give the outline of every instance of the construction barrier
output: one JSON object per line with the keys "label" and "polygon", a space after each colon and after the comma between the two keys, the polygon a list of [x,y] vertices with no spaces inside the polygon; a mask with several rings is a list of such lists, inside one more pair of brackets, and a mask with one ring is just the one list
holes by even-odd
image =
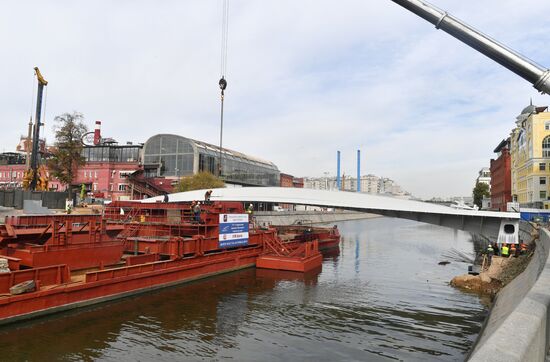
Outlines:
{"label": "construction barrier", "polygon": [[23,209],[24,204],[24,200],[31,200],[42,201],[42,206],[51,209],[65,209],[65,201],[68,197],[68,192],[39,191],[9,190],[0,190],[0,206],[8,207],[12,207],[16,209]]}

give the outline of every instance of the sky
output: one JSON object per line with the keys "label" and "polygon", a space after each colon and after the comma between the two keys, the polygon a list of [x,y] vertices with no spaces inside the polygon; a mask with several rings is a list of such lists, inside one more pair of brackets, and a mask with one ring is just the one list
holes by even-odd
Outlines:
{"label": "sky", "polygon": [[[529,83],[389,0],[310,1],[280,0],[276,2],[229,0],[229,16],[223,146],[274,162],[281,171],[298,177],[336,175],[336,151],[342,151],[342,173],[356,176],[356,151],[361,150],[361,173],[389,177],[417,197],[470,196],[479,170],[488,166],[495,147],[509,135],[517,115],[532,100],[537,105],[550,105],[550,96],[539,94]],[[38,66],[47,82],[43,135],[53,143],[53,119],[64,112],[82,112],[91,130],[96,120],[102,120],[102,136],[139,143],[158,133],[170,133],[219,145],[220,117],[220,91],[222,0],[190,1],[173,0],[153,1],[14,1],[0,0],[0,72],[3,85],[0,89],[0,152],[14,151],[20,136],[26,133],[36,87],[33,67]],[[549,0],[485,0],[480,2],[453,0],[432,0],[432,3],[543,66],[550,67],[550,23],[543,15],[550,13]]]}

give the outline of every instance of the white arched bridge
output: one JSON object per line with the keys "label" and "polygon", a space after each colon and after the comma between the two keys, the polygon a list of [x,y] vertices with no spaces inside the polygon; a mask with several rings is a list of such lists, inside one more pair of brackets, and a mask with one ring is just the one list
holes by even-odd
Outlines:
{"label": "white arched bridge", "polygon": [[[391,217],[401,218],[463,230],[481,235],[492,241],[497,241],[501,243],[518,243],[519,213],[485,211],[457,209],[445,206],[417,201],[398,199],[389,197],[358,193],[335,191],[329,191],[294,188],[268,187],[244,187],[242,188],[227,188],[213,189],[211,201],[228,201],[255,202],[308,205],[343,209],[376,214]],[[186,192],[169,194],[169,202],[204,200],[205,189]],[[163,196],[142,200],[143,203],[163,201]]]}

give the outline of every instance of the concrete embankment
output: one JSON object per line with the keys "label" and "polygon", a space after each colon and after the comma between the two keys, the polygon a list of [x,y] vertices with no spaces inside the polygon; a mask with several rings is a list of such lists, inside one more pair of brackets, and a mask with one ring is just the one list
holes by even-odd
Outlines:
{"label": "concrete embankment", "polygon": [[276,225],[288,225],[297,223],[308,224],[326,224],[341,221],[364,219],[379,217],[378,215],[352,211],[338,210],[333,211],[283,211],[279,212],[265,211],[255,212],[254,215],[259,226],[271,224]]}
{"label": "concrete embankment", "polygon": [[516,278],[500,291],[491,310],[490,315],[478,339],[469,361],[544,361],[549,347],[550,323],[550,263],[548,259],[550,247],[550,234],[548,230],[540,229],[540,236],[532,259],[525,271]]}

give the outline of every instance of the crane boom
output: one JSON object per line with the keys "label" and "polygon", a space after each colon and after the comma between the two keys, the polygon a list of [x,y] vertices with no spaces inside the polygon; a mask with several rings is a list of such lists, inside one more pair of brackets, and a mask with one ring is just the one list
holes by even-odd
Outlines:
{"label": "crane boom", "polygon": [[427,2],[419,0],[392,0],[392,1],[435,25],[436,28],[442,30],[488,57],[530,82],[539,92],[550,94],[550,70],[539,65],[533,61],[496,41],[487,36],[444,11],[439,9]]}
{"label": "crane boom", "polygon": [[41,118],[42,108],[42,99],[44,86],[47,86],[48,82],[44,79],[37,66],[34,68],[37,77],[38,83],[35,120],[33,136],[32,151],[31,155],[30,170],[30,178],[29,187],[31,191],[35,191],[39,180],[38,176],[39,158],[40,147],[39,149],[40,137]]}

